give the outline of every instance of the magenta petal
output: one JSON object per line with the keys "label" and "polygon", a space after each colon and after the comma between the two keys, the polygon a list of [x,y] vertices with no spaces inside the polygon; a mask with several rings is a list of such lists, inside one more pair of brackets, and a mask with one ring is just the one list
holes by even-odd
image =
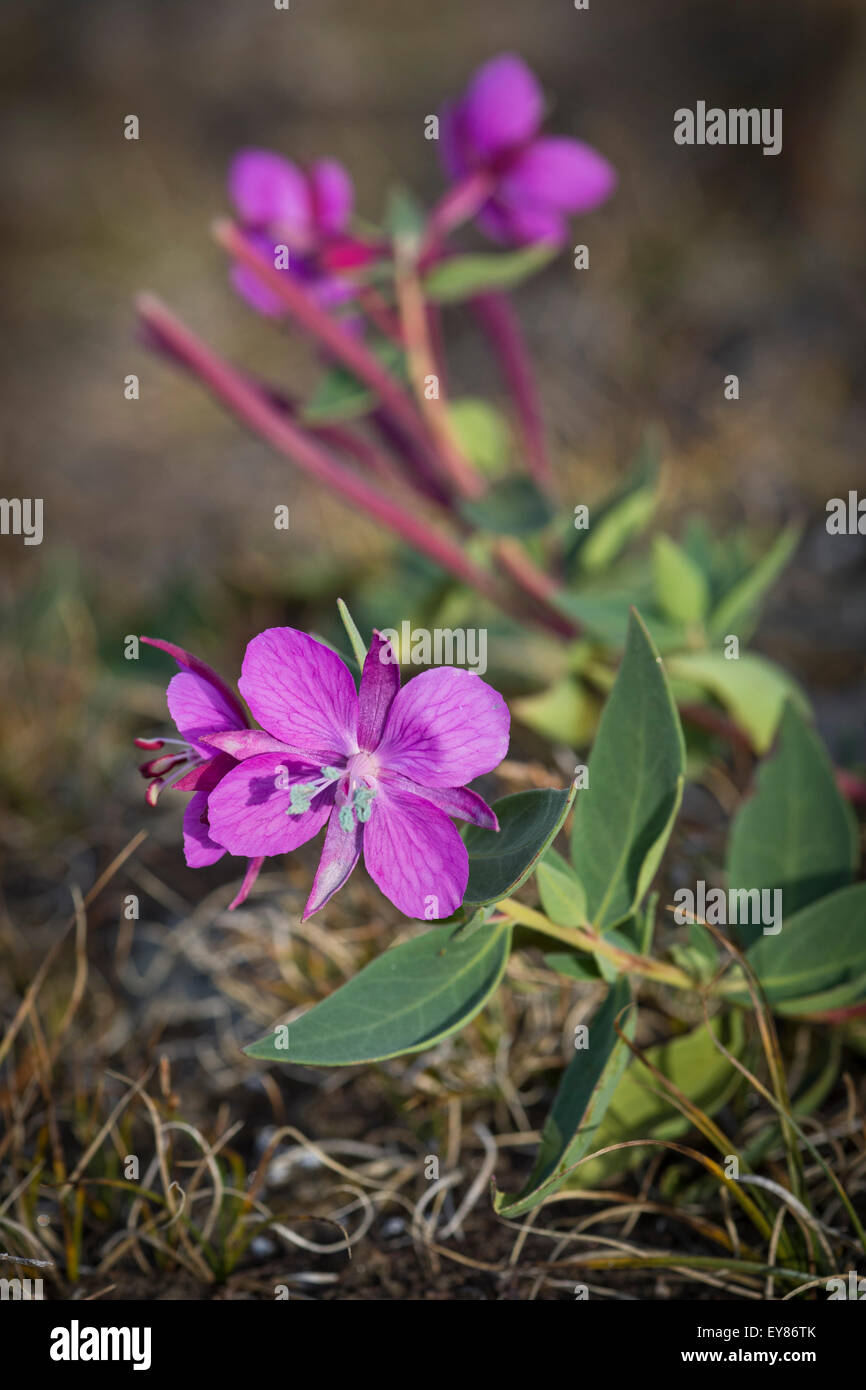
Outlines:
{"label": "magenta petal", "polygon": [[352,182],[347,172],[341,164],[334,160],[322,159],[313,163],[310,170],[310,185],[312,196],[314,218],[318,232],[325,236],[334,236],[343,230],[352,212],[354,197]]}
{"label": "magenta petal", "polygon": [[439,131],[438,150],[441,162],[447,174],[455,181],[464,177],[469,171],[464,152],[461,136],[461,108],[453,103],[445,103],[439,115]]}
{"label": "magenta petal", "polygon": [[238,716],[234,705],[229,703],[219,689],[191,671],[181,671],[170,679],[166,694],[169,711],[181,735],[194,745],[202,734],[237,728]]}
{"label": "magenta petal", "polygon": [[222,857],[226,851],[211,838],[207,821],[208,803],[207,792],[197,791],[191,798],[184,812],[183,825],[184,852],[187,865],[193,868],[204,867],[214,863]]}
{"label": "magenta petal", "polygon": [[365,661],[360,684],[357,735],[358,747],[363,750],[375,750],[380,742],[387,717],[393,701],[400,688],[400,671],[390,642],[382,638],[380,633],[374,630],[373,636]]}
{"label": "magenta petal", "polygon": [[295,849],[315,836],[330,814],[335,794],[333,786],[327,788],[313,800],[310,810],[299,814],[289,814],[291,783],[313,782],[319,774],[319,768],[287,761],[274,754],[263,754],[240,763],[224,777],[208,798],[208,811],[212,837],[232,854],[251,857],[279,855]]}
{"label": "magenta petal", "polygon": [[462,102],[459,117],[460,133],[476,158],[485,161],[532,138],[541,122],[543,111],[543,97],[538,83],[532,72],[520,58],[512,54],[503,54],[484,64],[476,74]]}
{"label": "magenta petal", "polygon": [[180,791],[197,791],[210,792],[235,764],[235,759],[223,753],[218,754],[196,765],[181,778],[172,784],[172,789]]}
{"label": "magenta petal", "polygon": [[357,751],[356,735],[358,700],[351,674],[337,654],[300,631],[286,627],[269,629],[252,640],[247,647],[239,686],[254,716],[267,732],[294,747],[307,750],[311,761],[321,764],[334,763]]}
{"label": "magenta petal", "polygon": [[364,827],[355,823],[350,831],[346,831],[340,826],[338,814],[334,814],[329,821],[319,864],[311,892],[305,907],[302,920],[306,919],[322,908],[326,903],[345,883],[357,863],[361,850]]}
{"label": "magenta petal", "polygon": [[204,745],[220,750],[238,761],[264,753],[273,753],[303,759],[303,755],[300,750],[288,747],[283,742],[260,730],[242,729],[244,730],[216,731],[202,736],[201,740]]}
{"label": "magenta petal", "polygon": [[[235,289],[251,308],[264,315],[274,318],[284,315],[286,311],[285,306],[279,298],[263,284],[261,278],[247,266],[238,265],[231,268],[231,281]],[[272,254],[268,243],[268,255]]]}
{"label": "magenta petal", "polygon": [[237,718],[234,727],[246,727],[248,723],[245,713],[236,696],[213,668],[203,661],[174,644],[160,639],[153,639],[142,635],[140,639],[144,643],[167,653],[184,669],[189,671],[213,685],[220,693],[224,701],[236,712]]}
{"label": "magenta petal", "polygon": [[477,220],[485,232],[498,242],[513,245],[535,245],[541,243],[549,243],[555,246],[562,245],[568,234],[568,226],[562,213],[548,207],[520,206],[497,199],[490,199],[480,212]]}
{"label": "magenta petal", "polygon": [[452,788],[469,782],[498,765],[507,752],[510,722],[509,712],[501,695],[472,672],[454,667],[442,667],[421,673],[400,690],[393,701],[377,756],[383,768],[407,777],[425,787]]}
{"label": "magenta petal", "polygon": [[616,174],[609,162],[589,146],[579,141],[562,137],[549,137],[535,140],[519,153],[500,184],[498,195],[502,200],[518,209],[522,207],[581,213],[594,208],[609,196],[616,184]]}
{"label": "magenta petal", "polygon": [[465,787],[447,788],[424,787],[407,778],[384,770],[380,777],[384,784],[412,794],[430,802],[448,815],[494,831],[499,831],[498,818],[481,796]]}
{"label": "magenta petal", "polygon": [[229,910],[235,909],[245,901],[252,887],[256,880],[264,862],[264,855],[250,860],[240,889],[229,905]]}
{"label": "magenta petal", "polygon": [[430,920],[448,917],[461,905],[468,880],[468,854],[463,841],[447,815],[429,802],[380,783],[370,820],[364,828],[363,849],[365,865],[371,877],[383,893],[407,916]]}
{"label": "magenta petal", "polygon": [[312,209],[308,181],[301,170],[277,154],[257,149],[247,149],[236,155],[229,169],[229,193],[242,221],[257,227],[272,227],[301,249],[309,243],[312,231]]}

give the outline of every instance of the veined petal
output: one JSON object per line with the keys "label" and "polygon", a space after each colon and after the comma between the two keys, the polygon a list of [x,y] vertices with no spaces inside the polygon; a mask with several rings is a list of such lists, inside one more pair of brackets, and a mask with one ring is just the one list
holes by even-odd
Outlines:
{"label": "veined petal", "polygon": [[247,149],[238,153],[233,160],[229,172],[229,193],[242,221],[257,227],[272,227],[300,248],[305,247],[312,237],[313,217],[308,180],[300,169],[278,154],[258,149]]}
{"label": "veined petal", "polygon": [[468,854],[463,840],[445,813],[432,804],[413,795],[380,783],[370,819],[364,828],[363,847],[365,865],[371,877],[383,893],[407,916],[429,920],[447,917],[461,905],[468,880]]}
{"label": "veined petal", "polygon": [[318,767],[287,762],[275,754],[263,754],[241,762],[223,778],[207,799],[211,836],[232,854],[250,857],[279,855],[291,851],[315,836],[327,819],[333,806],[335,793],[333,785],[326,788],[314,799],[309,810],[298,814],[289,814],[291,785],[314,781],[320,772]]}
{"label": "veined petal", "polygon": [[349,174],[339,162],[329,159],[320,159],[312,164],[309,175],[314,221],[318,232],[324,236],[334,236],[343,230],[351,214],[354,200],[353,186]]}
{"label": "veined petal", "polygon": [[543,95],[534,74],[520,58],[512,54],[503,54],[484,64],[475,75],[461,104],[459,127],[473,155],[482,162],[532,138],[540,124],[543,112]]}
{"label": "veined petal", "polygon": [[201,740],[206,746],[218,749],[238,761],[264,753],[275,753],[304,761],[304,755],[300,750],[289,746],[261,730],[243,729],[245,730],[216,731],[202,736]]}
{"label": "veined petal", "polygon": [[269,629],[252,640],[247,647],[239,686],[254,716],[267,732],[291,746],[307,750],[310,761],[320,764],[335,763],[357,751],[356,739],[358,700],[351,673],[336,653],[298,630],[286,627]]}
{"label": "veined petal", "polygon": [[420,673],[398,692],[393,701],[376,757],[383,768],[411,779],[424,787],[453,788],[465,784],[498,765],[507,752],[510,722],[509,711],[501,695],[474,673],[456,667],[441,667]]}
{"label": "veined petal", "polygon": [[154,639],[141,635],[140,641],[167,653],[184,669],[210,683],[221,695],[226,704],[236,712],[238,718],[232,727],[242,728],[248,726],[248,719],[237,697],[215,670],[205,662],[176,645],[161,639]]}
{"label": "veined petal", "polygon": [[499,831],[499,824],[495,813],[479,794],[465,787],[447,788],[424,787],[408,778],[385,770],[380,775],[380,781],[386,785],[422,798],[443,811],[448,815],[494,831]]}
{"label": "veined petal", "polygon": [[596,207],[610,195],[616,184],[616,173],[612,165],[590,146],[582,142],[566,137],[544,137],[533,141],[517,155],[499,186],[498,197],[518,210],[522,207],[581,213]]}
{"label": "veined petal", "polygon": [[182,737],[195,745],[201,735],[215,731],[237,729],[238,716],[234,705],[227,700],[220,689],[191,671],[182,671],[172,677],[168,685],[166,695],[169,711]]}
{"label": "veined petal", "polygon": [[356,865],[361,851],[364,827],[354,821],[351,829],[345,831],[341,826],[336,811],[328,822],[322,853],[312,889],[304,910],[302,920],[306,919],[322,908],[326,903],[344,884]]}
{"label": "veined petal", "polygon": [[360,684],[358,712],[357,741],[360,749],[372,751],[377,748],[382,736],[387,717],[393,701],[400,688],[400,670],[390,643],[375,629],[365,661]]}
{"label": "veined petal", "polygon": [[188,866],[194,868],[204,867],[214,863],[222,857],[226,850],[211,838],[207,819],[208,803],[208,793],[198,790],[191,798],[184,812],[183,831],[184,855]]}

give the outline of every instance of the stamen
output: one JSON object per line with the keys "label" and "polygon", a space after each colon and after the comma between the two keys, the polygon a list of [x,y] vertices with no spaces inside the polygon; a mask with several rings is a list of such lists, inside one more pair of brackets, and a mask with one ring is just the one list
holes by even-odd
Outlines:
{"label": "stamen", "polygon": [[314,782],[309,782],[292,784],[290,788],[290,805],[287,809],[287,815],[298,815],[309,811],[312,800],[328,787],[333,782],[343,776],[344,769],[326,765],[320,768],[322,776]]}
{"label": "stamen", "polygon": [[309,810],[311,801],[317,790],[315,783],[292,784],[290,791],[290,803],[287,814],[302,814]]}

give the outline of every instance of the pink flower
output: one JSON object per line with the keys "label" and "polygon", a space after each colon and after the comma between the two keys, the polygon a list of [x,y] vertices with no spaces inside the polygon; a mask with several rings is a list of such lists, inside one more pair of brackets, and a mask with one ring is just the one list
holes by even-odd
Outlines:
{"label": "pink flower", "polygon": [[[271,265],[275,265],[278,248],[285,245],[289,254],[289,265],[283,271],[300,279],[326,309],[352,298],[353,290],[348,278],[331,274],[324,258],[326,250],[335,263],[353,264],[354,241],[343,234],[352,212],[353,190],[349,175],[336,160],[317,160],[307,172],[277,154],[251,148],[240,152],[233,160],[229,174],[229,192],[249,242]],[[241,295],[255,308],[266,315],[277,315],[283,310],[279,301],[249,267],[235,266],[232,280]]]}
{"label": "pink flower", "polygon": [[367,870],[382,892],[407,916],[445,918],[461,904],[468,879],[468,853],[450,815],[497,830],[495,813],[465,783],[494,768],[508,751],[509,713],[501,696],[472,672],[445,666],[421,673],[401,690],[399,670],[384,639],[376,632],[365,662],[359,692],[346,665],[334,651],[293,628],[273,628],[253,639],[247,648],[239,688],[262,730],[231,730],[207,735],[205,742],[240,762],[219,781],[207,800],[211,837],[233,854],[255,856],[282,854],[301,846],[327,825],[321,860],[303,917],[318,911],[347,880],[363,850]]}
{"label": "pink flower", "polygon": [[[190,867],[197,868],[215,863],[226,851],[210,837],[208,821],[208,797],[221,779],[236,763],[227,753],[217,752],[202,740],[204,734],[249,728],[248,720],[240,702],[215,671],[204,662],[171,643],[142,636],[141,641],[164,651],[176,660],[181,669],[170,681],[167,690],[167,703],[180,738],[135,739],[136,745],[143,749],[159,752],[159,756],[141,765],[140,772],[150,780],[146,796],[149,805],[154,805],[165,788],[194,792],[185,810],[183,826],[185,860]],[[230,906],[235,907],[244,901],[261,867],[262,858],[253,858],[239,893]]]}
{"label": "pink flower", "polygon": [[616,173],[610,164],[590,146],[570,138],[539,135],[543,112],[542,92],[530,68],[516,55],[503,54],[479,68],[462,99],[444,109],[440,118],[440,147],[443,164],[451,177],[462,180],[480,173],[488,175],[493,192],[478,212],[478,222],[493,239],[507,243],[563,242],[568,234],[566,215],[587,212],[606,200],[616,184]]}

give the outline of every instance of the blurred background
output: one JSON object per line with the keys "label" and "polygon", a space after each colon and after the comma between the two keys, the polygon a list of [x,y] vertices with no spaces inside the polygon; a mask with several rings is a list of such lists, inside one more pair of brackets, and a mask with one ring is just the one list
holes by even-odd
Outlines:
{"label": "blurred background", "polygon": [[[359,214],[378,220],[390,186],[404,183],[429,205],[445,186],[423,119],[461,90],[478,64],[504,49],[523,55],[549,97],[548,128],[592,143],[619,169],[620,187],[608,205],[574,225],[574,240],[590,246],[590,270],[576,274],[564,256],[515,296],[540,383],[564,509],[603,495],[624,472],[648,423],[664,431],[667,520],[697,507],[715,523],[747,521],[772,530],[798,514],[809,523],[801,549],[767,609],[756,643],[805,683],[830,746],[850,760],[865,756],[866,537],[828,538],[823,524],[826,499],[866,485],[864,190],[866,186],[866,10],[860,0],[625,0],[579,12],[567,1],[292,0],[286,13],[267,0],[18,0],[0,10],[3,339],[2,493],[44,498],[46,539],[38,548],[0,539],[0,588],[4,617],[0,726],[4,856],[4,937],[25,986],[70,908],[70,883],[86,886],[142,825],[150,837],[117,884],[146,896],[152,924],[117,946],[118,894],[95,906],[91,925],[103,947],[88,1025],[101,1040],[117,994],[137,1001],[110,1034],[131,1072],[155,1043],[198,1076],[201,1047],[211,1050],[207,1120],[225,1096],[257,1112],[261,1083],[222,1047],[236,1005],[250,1013],[246,950],[257,922],[224,925],[230,865],[193,875],[180,861],[177,810],[145,810],[129,738],[163,722],[165,663],[150,654],[133,676],[121,653],[124,634],[149,631],[192,647],[234,676],[247,638],[272,621],[327,627],[336,594],[349,595],[386,564],[393,542],[309,484],[137,339],[132,297],[150,289],[220,351],[301,395],[318,372],[304,341],[260,319],[232,293],[209,223],[227,210],[225,169],[239,146],[261,145],[302,161],[330,154],[353,172]],[[359,880],[344,896],[349,946],[306,940],[296,979],[274,946],[259,1022],[353,969],[393,915]],[[675,108],[706,104],[783,108],[783,152],[774,158],[753,147],[678,147],[672,139]],[[388,1115],[381,1093],[357,1081],[353,1106],[334,1102],[340,1079],[317,1091],[312,1131],[365,1137]],[[449,369],[469,391],[501,390],[480,354],[468,319],[449,316]],[[271,875],[289,910],[302,898],[311,860]],[[165,926],[181,922],[196,951],[165,956]],[[291,506],[291,532],[274,532],[273,507]],[[740,401],[723,400],[726,374],[740,376]],[[124,400],[126,374],[140,376],[141,400]],[[218,948],[238,966],[210,979]],[[125,115],[140,117],[140,140],[123,139]],[[513,755],[532,760],[538,747],[518,741]]]}

